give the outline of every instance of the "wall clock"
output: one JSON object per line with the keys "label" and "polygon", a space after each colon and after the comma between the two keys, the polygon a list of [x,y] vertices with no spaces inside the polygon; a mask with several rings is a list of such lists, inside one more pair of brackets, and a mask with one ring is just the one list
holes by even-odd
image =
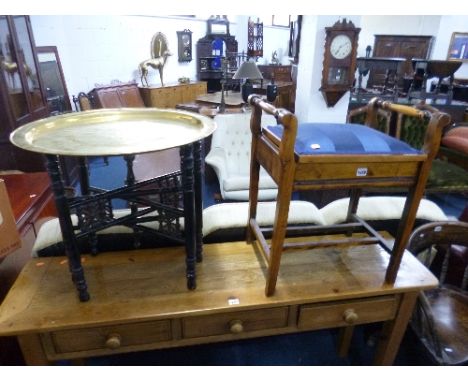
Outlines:
{"label": "wall clock", "polygon": [[192,32],[188,29],[181,31],[177,31],[178,39],[178,62],[188,62],[192,60]]}
{"label": "wall clock", "polygon": [[352,87],[355,76],[356,62],[358,39],[360,28],[356,28],[352,22],[345,19],[338,21],[331,27],[325,27],[326,34],[321,86],[320,90],[325,100],[328,107],[334,106],[345,93]]}

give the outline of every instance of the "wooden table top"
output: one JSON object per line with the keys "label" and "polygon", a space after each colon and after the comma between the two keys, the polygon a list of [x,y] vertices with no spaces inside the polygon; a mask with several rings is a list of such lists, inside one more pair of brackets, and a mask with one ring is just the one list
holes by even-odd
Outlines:
{"label": "wooden table top", "polygon": [[[232,91],[225,91],[225,104],[228,106],[236,106],[240,107],[244,102],[242,98],[241,93]],[[216,92],[214,93],[209,93],[197,96],[196,101],[201,102],[211,103],[219,105],[221,102],[221,92]]]}
{"label": "wooden table top", "polygon": [[83,255],[83,264],[91,298],[89,302],[79,302],[74,286],[71,281],[66,258],[62,257],[31,259],[22,272],[0,308],[0,335],[13,335],[61,329],[81,328],[99,325],[125,323],[214,313],[244,309],[339,300],[385,295],[432,288],[437,285],[437,279],[409,253],[405,253],[395,284],[389,285],[384,283],[385,273],[389,255],[377,245],[336,248],[322,248],[306,251],[286,252],[283,257],[275,295],[267,298],[264,293],[265,279],[263,273],[266,267],[255,252],[254,247],[243,242],[204,245],[204,261],[197,265],[197,289],[193,291],[186,290],[185,269],[185,251],[183,247],[103,253],[95,257]]}

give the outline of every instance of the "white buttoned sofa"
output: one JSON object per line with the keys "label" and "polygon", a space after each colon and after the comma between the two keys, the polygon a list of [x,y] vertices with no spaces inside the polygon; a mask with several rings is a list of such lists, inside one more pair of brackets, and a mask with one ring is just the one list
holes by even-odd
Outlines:
{"label": "white buttoned sofa", "polygon": [[[203,243],[213,243],[245,240],[248,216],[248,202],[231,202],[215,204],[203,209]],[[374,229],[387,231],[395,236],[405,201],[405,197],[372,196],[360,198],[357,214],[371,225]],[[288,220],[288,224],[295,225],[328,225],[339,224],[345,221],[349,198],[345,198],[334,201],[320,209],[310,202],[297,200],[291,202]],[[44,223],[39,230],[33,249],[33,256],[45,257],[50,256],[59,256],[65,254],[58,217]],[[134,249],[134,236],[131,228],[124,226],[114,226],[98,232],[98,246],[99,252],[126,250]],[[448,220],[448,216],[431,200],[422,199],[416,215],[416,227],[429,222]],[[276,202],[259,202],[257,219],[261,227],[271,227],[275,217]],[[180,244],[153,234],[143,234],[139,239],[141,248],[153,248]],[[89,253],[90,249],[87,237],[81,237],[78,242],[81,253]],[[117,210],[113,213],[116,218],[128,214],[129,210]],[[157,229],[157,222],[143,223],[152,228]],[[76,224],[76,216],[72,215],[72,221]],[[183,230],[183,220],[181,224]]]}
{"label": "white buttoned sofa", "polygon": [[[221,195],[224,200],[248,201],[249,197],[250,169],[251,136],[250,127],[250,122],[251,112],[228,114],[219,114],[214,118],[218,126],[212,137],[211,149],[206,157],[205,161],[214,169],[219,181]],[[259,201],[275,200],[277,195],[277,185],[262,167],[260,174],[259,191]],[[276,125],[277,123],[273,116],[265,114],[262,118],[262,126],[269,125]]]}

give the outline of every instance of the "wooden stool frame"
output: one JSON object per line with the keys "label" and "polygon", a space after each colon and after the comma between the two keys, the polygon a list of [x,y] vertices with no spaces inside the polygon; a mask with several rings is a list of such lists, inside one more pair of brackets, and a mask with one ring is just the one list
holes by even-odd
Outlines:
{"label": "wooden stool frame", "polygon": [[[252,244],[255,238],[267,265],[266,296],[272,295],[275,290],[282,252],[286,250],[331,246],[372,244],[379,243],[390,255],[390,260],[386,271],[385,282],[394,283],[405,248],[413,227],[419,203],[424,191],[431,164],[438,150],[443,128],[450,123],[450,117],[446,113],[424,111],[414,108],[376,99],[371,100],[368,105],[365,125],[372,127],[377,126],[377,112],[382,109],[399,115],[404,114],[412,117],[429,119],[424,146],[418,154],[332,154],[300,155],[294,151],[298,123],[295,115],[284,109],[277,109],[256,95],[251,95],[248,102],[253,106],[251,121],[252,147],[247,242]],[[304,190],[351,189],[346,223],[330,226],[288,227],[287,222],[290,202],[293,191]],[[393,246],[356,214],[361,190],[366,187],[403,187],[409,190]],[[272,228],[260,228],[256,220],[260,166],[264,167],[278,185],[278,195],[274,223]],[[299,231],[311,235],[321,235],[335,233],[346,233],[350,237],[340,240],[324,240],[316,242],[285,243],[286,233]],[[266,130],[262,129],[260,124],[262,112],[273,115],[283,127],[283,135],[281,140]],[[356,177],[356,170],[365,166],[369,175]],[[361,238],[352,237],[352,232],[368,232],[368,237]],[[264,235],[268,232],[273,232],[270,247]]]}

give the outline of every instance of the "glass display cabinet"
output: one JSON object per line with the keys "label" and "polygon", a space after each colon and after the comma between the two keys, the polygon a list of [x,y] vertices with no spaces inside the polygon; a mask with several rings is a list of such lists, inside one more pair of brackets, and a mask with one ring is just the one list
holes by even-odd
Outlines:
{"label": "glass display cabinet", "polygon": [[48,110],[45,93],[38,67],[37,53],[29,17],[20,15],[9,16],[0,15],[0,108],[2,112],[0,116],[0,149],[2,153],[0,157],[0,170],[8,170],[15,169],[27,172],[44,171],[45,167],[43,161],[38,154],[19,149],[9,143],[9,134],[18,127],[26,123],[48,116]]}

